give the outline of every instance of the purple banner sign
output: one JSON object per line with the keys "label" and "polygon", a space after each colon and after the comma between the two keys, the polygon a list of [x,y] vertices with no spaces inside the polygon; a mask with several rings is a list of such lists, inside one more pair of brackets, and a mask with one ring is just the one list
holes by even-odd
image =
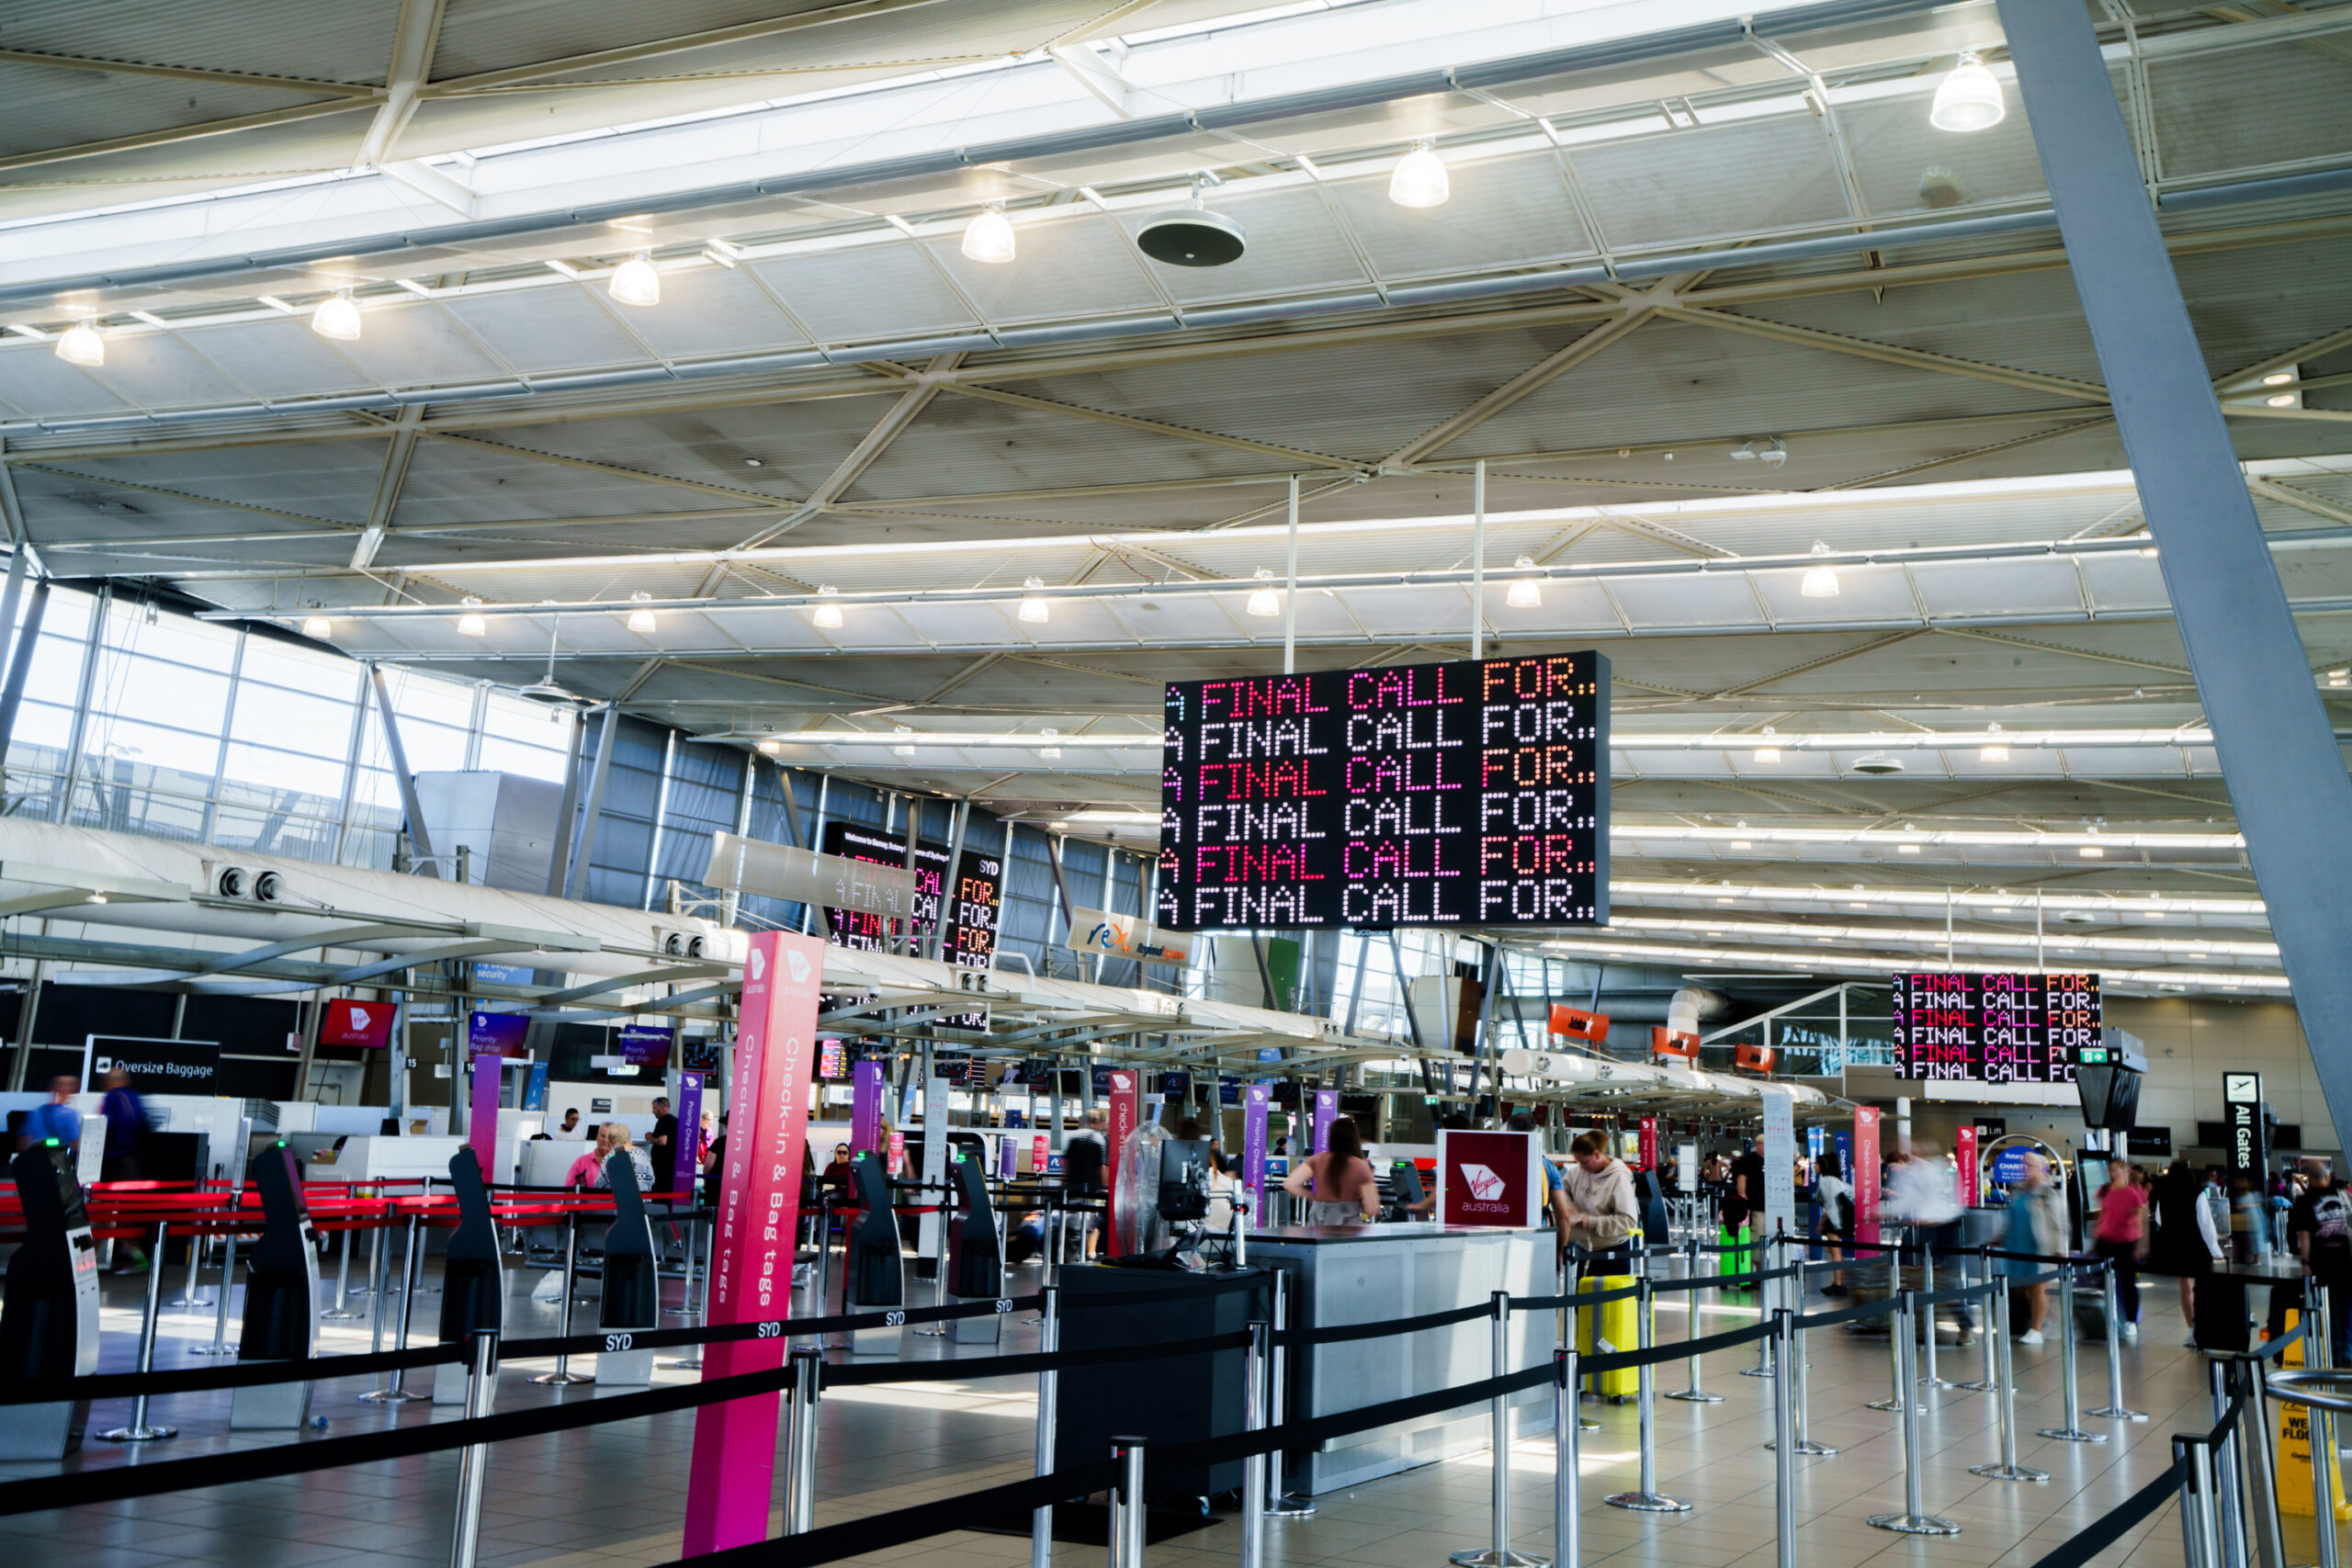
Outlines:
{"label": "purple banner sign", "polygon": [[512,1173],[502,1169],[494,1161],[503,1066],[503,1054],[487,1051],[471,1063],[472,1083],[468,1128],[468,1142],[476,1156],[485,1181],[499,1185],[512,1181]]}
{"label": "purple banner sign", "polygon": [[700,1126],[705,1075],[697,1071],[681,1072],[675,1112],[679,1122],[671,1190],[689,1193],[694,1193],[700,1169]]}
{"label": "purple banner sign", "polygon": [[854,1065],[853,1076],[852,1153],[880,1152],[884,1146],[884,1071],[882,1062],[862,1061]]}
{"label": "purple banner sign", "polygon": [[1328,1152],[1331,1128],[1338,1117],[1340,1096],[1337,1089],[1319,1089],[1315,1092],[1313,1105],[1312,1153],[1319,1154]]}
{"label": "purple banner sign", "polygon": [[529,1028],[529,1018],[526,1014],[474,1011],[469,1014],[468,1033],[469,1057],[483,1054],[518,1057],[526,1055],[525,1041]]}
{"label": "purple banner sign", "polygon": [[1244,1114],[1242,1182],[1251,1195],[1251,1218],[1253,1226],[1261,1226],[1265,1224],[1269,1107],[1271,1100],[1271,1085],[1250,1084],[1243,1089]]}
{"label": "purple banner sign", "polygon": [[673,1031],[666,1027],[631,1025],[623,1027],[617,1033],[622,1060],[628,1066],[666,1069],[673,1043]]}

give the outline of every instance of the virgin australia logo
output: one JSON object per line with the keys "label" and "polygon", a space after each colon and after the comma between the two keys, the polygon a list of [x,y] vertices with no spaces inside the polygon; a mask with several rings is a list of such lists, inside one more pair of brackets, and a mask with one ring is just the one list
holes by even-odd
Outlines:
{"label": "virgin australia logo", "polygon": [[786,956],[792,980],[796,984],[806,983],[811,972],[811,967],[808,959],[799,950],[786,950]]}
{"label": "virgin australia logo", "polygon": [[1490,1168],[1479,1164],[1466,1163],[1460,1168],[1473,1197],[1482,1201],[1491,1201],[1502,1196],[1506,1185],[1503,1179]]}

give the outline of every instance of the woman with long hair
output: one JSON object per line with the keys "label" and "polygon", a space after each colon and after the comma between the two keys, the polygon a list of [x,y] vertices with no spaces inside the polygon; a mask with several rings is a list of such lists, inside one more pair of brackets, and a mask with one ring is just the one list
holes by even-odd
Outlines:
{"label": "woman with long hair", "polygon": [[1332,1122],[1328,1150],[1294,1163],[1283,1183],[1284,1191],[1307,1201],[1307,1224],[1320,1225],[1341,1225],[1371,1223],[1377,1217],[1380,1206],[1376,1177],[1365,1155],[1358,1127],[1351,1118],[1340,1117]]}

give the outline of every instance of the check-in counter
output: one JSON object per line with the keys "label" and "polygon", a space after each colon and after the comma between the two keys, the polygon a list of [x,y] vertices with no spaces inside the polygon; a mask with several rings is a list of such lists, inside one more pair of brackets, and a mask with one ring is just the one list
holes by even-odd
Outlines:
{"label": "check-in counter", "polygon": [[[1251,1265],[1283,1269],[1290,1277],[1290,1324],[1304,1330],[1403,1319],[1488,1303],[1497,1289],[1520,1296],[1550,1296],[1559,1289],[1553,1230],[1396,1224],[1359,1226],[1283,1226],[1251,1233],[1247,1246]],[[1480,1318],[1406,1335],[1303,1347],[1289,1351],[1284,1370],[1290,1418],[1317,1418],[1483,1380],[1492,1372],[1492,1323]],[[1487,1406],[1483,1404],[1346,1436],[1285,1455],[1283,1484],[1288,1491],[1317,1495],[1487,1446]],[[1509,1341],[1511,1370],[1544,1363],[1555,1349],[1555,1314],[1513,1314]],[[1514,1397],[1514,1435],[1550,1429],[1549,1391],[1538,1386]]]}
{"label": "check-in counter", "polygon": [[322,1160],[315,1150],[305,1159],[304,1175],[306,1180],[352,1182],[407,1178],[430,1177],[446,1185],[449,1179],[448,1161],[467,1140],[455,1136],[366,1134],[345,1137],[341,1148],[333,1150],[333,1161]]}

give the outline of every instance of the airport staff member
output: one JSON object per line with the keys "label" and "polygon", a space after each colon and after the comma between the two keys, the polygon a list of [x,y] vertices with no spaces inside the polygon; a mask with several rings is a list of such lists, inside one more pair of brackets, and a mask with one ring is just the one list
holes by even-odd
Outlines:
{"label": "airport staff member", "polygon": [[82,1130],[82,1115],[69,1103],[79,1089],[78,1077],[63,1074],[52,1079],[50,1086],[51,1100],[27,1113],[18,1145],[19,1150],[53,1139],[77,1154]]}

